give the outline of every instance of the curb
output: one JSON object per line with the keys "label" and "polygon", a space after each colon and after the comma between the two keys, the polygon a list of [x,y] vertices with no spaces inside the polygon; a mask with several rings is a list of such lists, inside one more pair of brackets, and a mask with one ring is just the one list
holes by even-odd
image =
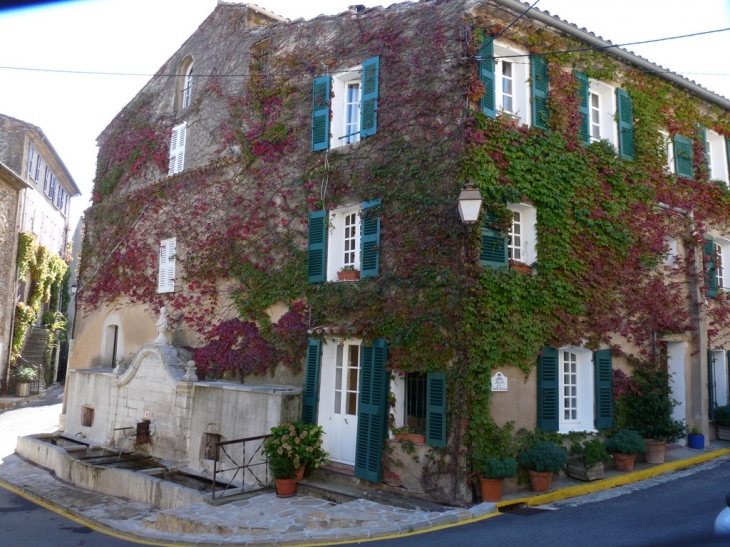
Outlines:
{"label": "curb", "polygon": [[730,454],[730,448],[723,448],[689,458],[657,465],[651,468],[607,479],[600,480],[558,490],[544,494],[497,503],[497,510],[501,507],[523,503],[529,506],[537,506],[596,492],[602,491],[656,477],[665,473],[682,469],[696,465]]}
{"label": "curb", "polygon": [[[375,536],[343,539],[320,540],[313,538],[306,540],[285,540],[275,543],[300,547],[360,543],[365,543],[421,534],[477,522],[502,515],[498,510],[503,507],[522,503],[528,506],[537,506],[630,484],[655,477],[670,472],[694,466],[730,454],[730,448],[723,448],[689,458],[657,465],[651,468],[623,475],[566,488],[543,494],[490,504],[479,504],[468,510],[475,516],[455,522],[439,524],[411,530]],[[120,531],[108,525],[71,508],[65,508],[35,492],[28,491],[0,477],[1,487],[42,507],[101,533],[131,542],[162,547],[227,545],[232,547],[247,545],[251,542],[230,543],[199,541],[193,542],[176,539],[157,539],[141,534]]]}

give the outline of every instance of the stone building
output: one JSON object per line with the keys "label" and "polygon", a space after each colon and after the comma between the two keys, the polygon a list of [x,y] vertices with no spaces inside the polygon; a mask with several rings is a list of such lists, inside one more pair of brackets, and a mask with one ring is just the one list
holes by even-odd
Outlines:
{"label": "stone building", "polygon": [[[4,389],[6,385],[10,356],[10,349],[16,303],[26,303],[31,287],[30,274],[19,280],[16,260],[19,232],[32,234],[34,240],[52,254],[66,259],[69,222],[70,199],[81,194],[70,173],[41,128],[20,120],[0,114],[0,162],[4,167],[7,180],[13,178],[23,180],[23,189],[17,194],[18,206],[17,213],[6,215],[8,232],[3,233],[3,253],[8,252],[3,262],[8,273],[3,284],[3,304],[0,321],[0,377]],[[40,313],[36,322],[40,326]],[[7,205],[12,207],[11,200]]]}
{"label": "stone building", "polygon": [[[246,5],[221,3],[101,134],[97,178],[87,222],[78,298],[86,313],[78,315],[70,367],[108,374],[115,363],[133,364],[150,337],[161,305],[171,311],[173,345],[190,349],[205,387],[241,380],[248,384],[302,386],[302,418],[323,425],[331,461],[354,468],[354,475],[374,482],[387,481],[443,501],[464,501],[468,455],[496,451],[505,424],[560,432],[597,430],[614,426],[614,380],[644,366],[671,371],[678,405],[674,415],[709,434],[713,407],[728,402],[726,269],[728,150],[730,101],[556,17],[529,7],[513,0],[431,0],[367,9],[357,5],[342,14],[288,22]],[[81,407],[106,404],[90,387],[66,402],[66,422],[79,420]],[[388,439],[405,427],[424,435],[409,455]],[[474,193],[483,200],[479,220],[460,217],[460,203]],[[204,469],[203,461],[187,450],[188,465]],[[97,426],[107,435],[122,419]],[[251,12],[268,19],[252,27]]]}

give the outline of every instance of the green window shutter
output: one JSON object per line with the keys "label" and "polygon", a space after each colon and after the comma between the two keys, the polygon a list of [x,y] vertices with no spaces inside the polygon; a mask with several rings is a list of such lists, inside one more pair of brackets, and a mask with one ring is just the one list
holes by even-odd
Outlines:
{"label": "green window shutter", "polygon": [[480,79],[485,89],[485,93],[481,100],[481,106],[483,113],[492,118],[496,117],[495,75],[494,48],[493,38],[489,37],[484,38],[486,42],[482,47],[479,53],[481,59],[479,62],[479,69]]}
{"label": "green window shutter", "polygon": [[427,404],[426,427],[426,444],[437,447],[446,447],[446,384],[445,373],[427,373]]}
{"label": "green window shutter", "polygon": [[715,391],[714,368],[714,352],[710,348],[708,351],[708,392],[709,420],[715,420],[716,395]]}
{"label": "green window shutter", "polygon": [[325,281],[326,277],[327,226],[327,211],[317,211],[309,214],[308,237],[308,251],[307,278],[308,282],[320,282]]}
{"label": "green window shutter", "polygon": [[362,69],[361,127],[360,132],[361,137],[367,137],[375,134],[377,129],[378,90],[379,88],[379,57],[376,56],[363,62]]}
{"label": "green window shutter", "polygon": [[488,212],[483,226],[481,230],[482,235],[481,239],[480,262],[483,267],[489,267],[497,269],[508,266],[508,250],[507,235],[489,227],[489,224],[497,219],[492,213]]}
{"label": "green window shutter", "polygon": [[312,127],[312,150],[315,151],[328,149],[330,141],[330,112],[331,90],[331,80],[329,76],[314,78],[313,87],[313,104]]}
{"label": "green window shutter", "polygon": [[559,427],[559,351],[551,347],[545,346],[542,351],[542,355],[539,357],[537,370],[538,376],[538,407],[537,426],[544,431],[558,431]]}
{"label": "green window shutter", "polygon": [[381,200],[373,200],[362,203],[361,250],[361,265],[360,278],[373,277],[377,276],[379,272],[380,226],[380,217],[369,214],[368,210],[380,206]]}
{"label": "green window shutter", "polygon": [[302,416],[302,421],[311,424],[316,424],[319,393],[319,377],[321,358],[321,340],[309,338],[308,343],[305,367],[305,377],[303,389]]}
{"label": "green window shutter", "polygon": [[724,139],[725,143],[726,151],[726,156],[728,173],[730,176],[730,138],[726,135]]}
{"label": "green window shutter", "polygon": [[532,86],[532,116],[533,126],[545,129],[548,128],[549,113],[546,104],[549,87],[548,78],[548,64],[547,60],[544,56],[536,55],[531,56]]}
{"label": "green window shutter", "polygon": [[613,379],[612,356],[610,350],[605,349],[593,353],[594,367],[595,389],[595,427],[598,429],[609,428],[613,427]]}
{"label": "green window shutter", "polygon": [[590,121],[589,98],[589,81],[587,76],[580,72],[575,71],[574,75],[579,84],[579,89],[578,93],[579,99],[579,112],[581,120],[580,127],[580,137],[586,144],[590,144],[590,131],[589,127]]}
{"label": "green window shutter", "polygon": [[634,160],[634,141],[633,110],[632,101],[628,92],[619,88],[617,91],[619,148],[621,159]]}
{"label": "green window shutter", "polygon": [[715,262],[715,248],[714,239],[709,236],[705,235],[705,241],[703,249],[706,264],[705,268],[706,274],[707,292],[707,296],[713,298],[717,296],[718,291],[717,274]]}
{"label": "green window shutter", "polygon": [[387,358],[387,343],[381,339],[375,339],[372,346],[361,346],[360,393],[358,411],[355,472],[356,477],[378,483],[382,481],[382,463],[383,441],[387,432],[388,396],[388,376],[385,365]]}
{"label": "green window shutter", "polygon": [[675,170],[677,175],[692,179],[693,177],[693,158],[692,141],[689,139],[680,135],[675,135],[674,140],[674,148]]}

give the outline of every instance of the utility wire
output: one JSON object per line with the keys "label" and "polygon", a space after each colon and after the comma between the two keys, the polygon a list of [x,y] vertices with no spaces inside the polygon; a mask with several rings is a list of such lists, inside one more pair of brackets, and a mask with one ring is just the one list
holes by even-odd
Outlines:
{"label": "utility wire", "polygon": [[[604,50],[608,49],[680,39],[730,31],[730,27],[690,34],[619,44],[611,44],[604,46],[598,46],[534,53],[534,55],[552,55],[566,53]],[[0,66],[0,70],[13,70],[35,72],[89,75],[116,76],[149,77],[172,77],[185,76],[181,74],[167,74],[133,73],[52,69],[9,66]],[[212,74],[200,75],[197,77],[247,77],[253,74],[249,73],[234,73],[232,74]],[[311,72],[282,72],[278,73],[269,73],[263,76],[284,76],[311,75]],[[516,54],[495,56],[494,58],[504,58],[525,57],[529,54]],[[330,72],[330,74],[345,74],[352,70],[343,70],[341,71]],[[719,75],[724,76],[728,74],[694,73],[699,74]],[[481,59],[475,54],[474,58]]]}
{"label": "utility wire", "polygon": [[535,0],[535,2],[531,5],[516,18],[506,27],[499,32],[498,34],[491,38],[491,39],[486,45],[493,42],[503,34],[510,28],[515,24],[535,6],[540,0]]}

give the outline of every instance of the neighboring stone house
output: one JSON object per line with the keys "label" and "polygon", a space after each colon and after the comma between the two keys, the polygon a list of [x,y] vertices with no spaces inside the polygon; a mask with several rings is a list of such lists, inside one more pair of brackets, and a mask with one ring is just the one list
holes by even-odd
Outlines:
{"label": "neighboring stone house", "polygon": [[[24,181],[24,187],[18,196],[19,206],[17,217],[12,226],[12,233],[3,234],[9,243],[3,246],[3,251],[12,249],[17,253],[19,232],[31,234],[36,242],[47,249],[49,253],[66,259],[69,222],[70,199],[81,194],[70,173],[46,136],[40,128],[24,121],[0,114],[0,160],[7,172]],[[13,266],[7,287],[12,296],[9,306],[3,305],[3,315],[0,330],[3,334],[4,347],[0,354],[0,377],[5,388],[10,354],[9,348],[15,307],[15,303],[26,303],[32,285],[29,271],[23,279],[18,280],[16,256],[13,256]],[[36,319],[40,322],[40,313]]]}
{"label": "neighboring stone house", "polygon": [[[355,476],[378,482],[384,479],[442,500],[463,502],[467,455],[496,444],[503,424],[554,431],[591,430],[614,426],[613,376],[637,366],[670,367],[679,404],[676,415],[709,434],[710,411],[728,400],[728,301],[724,293],[727,242],[729,100],[535,8],[510,26],[528,6],[513,0],[432,0],[368,9],[357,6],[339,15],[250,27],[251,6],[221,3],[99,137],[100,151],[92,206],[88,211],[78,299],[85,312],[78,314],[70,368],[82,369],[134,362],[164,304],[174,320],[173,344],[191,348],[201,378],[303,386],[302,418],[324,426],[331,460],[354,467]],[[413,458],[381,443],[404,425],[426,436]],[[472,183],[484,200],[478,224],[460,218],[458,202],[465,183]]]}

